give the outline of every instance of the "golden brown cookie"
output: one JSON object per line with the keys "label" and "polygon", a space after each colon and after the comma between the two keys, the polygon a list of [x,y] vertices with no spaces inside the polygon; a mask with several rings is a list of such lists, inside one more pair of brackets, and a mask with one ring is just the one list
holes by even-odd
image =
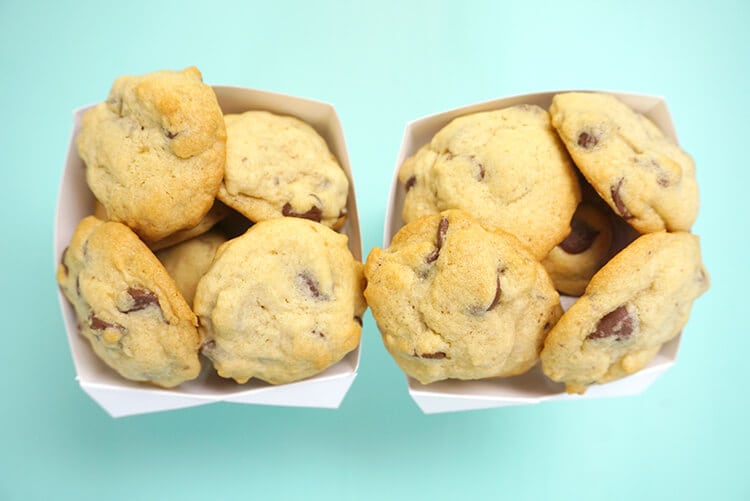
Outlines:
{"label": "golden brown cookie", "polygon": [[686,323],[694,300],[709,288],[709,277],[702,263],[698,236],[679,231],[675,233],[657,232],[641,236],[610,260],[591,280],[584,293],[565,313],[546,338],[541,356],[543,372],[555,381],[564,382],[569,393],[583,393],[588,386],[612,381],[634,373],[645,367],[664,344],[678,335]]}
{"label": "golden brown cookie", "polygon": [[567,235],[571,218],[580,200],[580,192],[576,173],[564,146],[551,126],[548,113],[538,106],[521,105],[494,111],[477,113],[456,118],[436,134],[431,141],[403,163],[399,171],[399,179],[406,191],[402,216],[407,223],[426,215],[436,214],[447,209],[461,209],[475,217],[480,223],[491,229],[501,229],[515,236],[540,260]]}
{"label": "golden brown cookie", "polygon": [[361,332],[362,315],[366,307],[362,293],[364,287],[362,265],[354,259],[347,245],[348,237],[318,223],[299,218],[283,217],[256,223],[243,235],[227,242],[220,247],[210,268],[198,284],[194,300],[194,309],[199,318],[202,337],[202,353],[209,358],[220,376],[243,383],[254,377],[273,384],[289,383],[317,374],[340,360],[358,346]]}
{"label": "golden brown cookie", "polygon": [[122,76],[114,82],[107,101],[95,106],[84,114],[77,142],[79,154],[86,164],[86,179],[91,190],[104,207],[110,220],[122,222],[130,227],[145,241],[154,242],[180,230],[195,227],[211,208],[224,172],[226,137],[223,115],[212,88],[204,83],[198,69],[191,67],[181,71],[162,71],[139,76]]}
{"label": "golden brown cookie", "polygon": [[255,222],[286,216],[306,218],[333,228],[339,228],[344,224],[349,184],[347,177],[323,138],[309,125],[294,117],[277,115],[264,111],[249,111],[241,114],[230,114],[225,117],[227,128],[227,162],[225,175],[218,196],[225,203]]}
{"label": "golden brown cookie", "polygon": [[83,219],[77,228],[57,270],[57,279],[64,294],[75,310],[81,334],[89,341],[94,351],[105,363],[127,379],[148,382],[165,387],[172,387],[197,377],[200,370],[198,355],[199,340],[196,317],[161,264],[143,242],[125,225],[115,222],[104,222],[92,216]]}
{"label": "golden brown cookie", "polygon": [[566,93],[554,96],[550,111],[552,122],[581,172],[614,211],[641,233],[660,231],[688,231],[697,217],[699,199],[693,159],[646,117],[638,113],[612,95],[599,93]]}
{"label": "golden brown cookie", "polygon": [[514,237],[500,230],[488,231],[463,211],[451,210],[415,220],[402,228],[394,237],[388,249],[374,248],[368,257],[365,269],[367,284],[365,295],[382,335],[384,344],[402,370],[424,384],[445,379],[475,379],[513,375],[525,372],[535,364],[545,335],[562,313],[558,295],[544,269]]}

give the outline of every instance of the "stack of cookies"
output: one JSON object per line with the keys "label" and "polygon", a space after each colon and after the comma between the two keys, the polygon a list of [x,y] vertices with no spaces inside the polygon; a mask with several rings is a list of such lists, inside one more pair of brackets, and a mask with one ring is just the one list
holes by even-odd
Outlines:
{"label": "stack of cookies", "polygon": [[[554,96],[549,110],[528,104],[458,117],[436,133],[432,139],[399,167],[398,178],[404,192],[403,226],[386,249],[374,248],[364,268],[368,283],[365,294],[389,352],[407,374],[424,384],[446,379],[479,379],[523,374],[541,360],[542,371],[552,380],[564,383],[568,392],[583,393],[589,385],[606,383],[643,369],[666,342],[677,336],[687,321],[692,302],[708,288],[709,280],[701,260],[698,237],[688,233],[697,215],[698,195],[693,160],[649,121],[613,96],[599,93],[567,93]],[[563,313],[559,293],[571,297],[572,306]]]}
{"label": "stack of cookies", "polygon": [[86,166],[86,180],[97,202],[94,214],[81,220],[58,266],[57,280],[75,312],[80,332],[90,343],[95,353],[122,377],[170,388],[199,376],[202,353],[221,376],[242,383],[254,377],[276,385],[316,375],[358,347],[365,304],[363,270],[348,248],[348,236],[338,232],[347,218],[348,179],[321,136],[312,127],[295,118],[255,110],[224,116],[213,91],[196,68],[117,78],[106,101],[86,111],[77,140],[78,151]]}

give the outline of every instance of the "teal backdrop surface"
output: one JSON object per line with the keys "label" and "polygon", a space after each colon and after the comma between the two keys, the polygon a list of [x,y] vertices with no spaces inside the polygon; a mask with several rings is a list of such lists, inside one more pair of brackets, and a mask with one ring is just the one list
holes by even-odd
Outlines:
{"label": "teal backdrop surface", "polygon": [[[750,439],[746,360],[750,349],[747,321],[748,140],[750,41],[749,2],[476,2],[472,1],[358,2],[36,2],[1,0],[0,5],[1,212],[3,237],[0,297],[3,322],[0,422],[0,499],[579,499],[750,499],[746,468]],[[701,236],[704,259],[712,279],[712,289],[695,303],[675,366],[642,395],[424,416],[407,394],[406,380],[385,351],[371,315],[365,315],[360,373],[338,411],[223,404],[117,419],[112,419],[78,387],[57,301],[52,248],[55,203],[75,107],[103,100],[116,76],[197,65],[208,83],[244,86],[311,98],[335,104],[345,130],[357,193],[365,254],[381,241],[390,181],[405,124],[412,119],[463,105],[519,93],[570,88],[606,89],[660,95],[667,99],[681,144],[695,158],[703,205],[693,231]]]}

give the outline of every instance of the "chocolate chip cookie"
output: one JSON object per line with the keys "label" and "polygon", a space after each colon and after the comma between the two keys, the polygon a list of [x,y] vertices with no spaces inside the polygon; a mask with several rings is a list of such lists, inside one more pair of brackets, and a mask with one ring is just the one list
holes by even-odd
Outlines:
{"label": "chocolate chip cookie", "polygon": [[696,219],[699,203],[698,189],[695,177],[695,167],[692,158],[670,139],[651,121],[611,95],[599,93],[567,93],[554,96],[550,111],[553,123],[580,171],[615,212],[641,233],[660,231],[688,231]]}
{"label": "chocolate chip cookie", "polygon": [[333,228],[339,228],[344,224],[349,184],[347,177],[323,138],[309,125],[294,117],[277,115],[264,111],[249,111],[241,114],[230,114],[225,117],[228,135],[226,172],[218,196],[225,203],[255,222],[286,216],[304,218],[318,222]]}
{"label": "chocolate chip cookie", "polygon": [[571,223],[571,233],[546,256],[542,263],[549,274],[557,290],[562,293],[573,296],[580,296],[593,276],[605,262],[608,257],[613,238],[612,221],[608,210],[604,210],[597,204],[582,202],[574,214]]}
{"label": "chocolate chip cookie", "polygon": [[591,280],[585,292],[565,313],[546,338],[541,356],[543,372],[553,380],[565,383],[567,392],[583,393],[589,385],[609,382],[634,373],[646,366],[664,344],[678,335],[686,323],[694,300],[709,288],[709,277],[702,263],[698,236],[683,232],[656,232],[641,236],[610,260]]}
{"label": "chocolate chip cookie", "polygon": [[223,232],[218,229],[215,229],[157,252],[156,256],[164,266],[188,304],[192,305],[198,282],[211,266],[217,250],[227,239]]}
{"label": "chocolate chip cookie", "polygon": [[113,83],[108,99],[85,112],[77,141],[78,152],[86,165],[86,179],[94,195],[103,205],[110,220],[122,222],[130,227],[146,242],[154,242],[180,230],[195,227],[211,208],[224,172],[226,137],[223,115],[212,88],[204,83],[198,69],[191,67],[181,71],[161,71],[140,76],[122,76]]}
{"label": "chocolate chip cookie", "polygon": [[374,248],[368,257],[365,268],[367,283],[365,296],[382,335],[385,346],[405,373],[425,384],[444,379],[475,379],[513,375],[525,372],[536,363],[546,333],[562,314],[559,297],[544,269],[513,236],[499,230],[489,231],[462,210],[448,210],[439,214],[423,217],[404,226],[394,237],[388,249]]}
{"label": "chocolate chip cookie", "polygon": [[501,229],[517,237],[540,260],[570,232],[570,220],[580,200],[580,191],[576,173],[564,146],[551,126],[548,113],[538,106],[520,105],[499,110],[472,114],[457,118],[442,129],[413,156],[407,159],[400,168],[398,176],[406,191],[402,216],[406,223],[449,209],[463,209],[490,229]]}
{"label": "chocolate chip cookie", "polygon": [[347,246],[348,237],[318,223],[301,218],[284,217],[258,222],[241,236],[229,241],[219,248],[214,262],[198,284],[194,300],[194,309],[199,317],[203,354],[209,358],[220,376],[243,383],[254,377],[273,384],[290,383],[316,374],[337,362],[358,346],[361,332],[362,315],[366,307],[362,293],[364,287],[362,265],[355,260]]}
{"label": "chocolate chip cookie", "polygon": [[71,303],[77,316],[80,332],[90,343],[95,353],[109,366],[127,379],[148,382],[168,388],[197,377],[200,370],[198,355],[199,339],[196,318],[164,268],[144,243],[125,225],[115,222],[103,222],[92,215],[83,219],[77,227],[57,271],[57,280],[65,296]]}

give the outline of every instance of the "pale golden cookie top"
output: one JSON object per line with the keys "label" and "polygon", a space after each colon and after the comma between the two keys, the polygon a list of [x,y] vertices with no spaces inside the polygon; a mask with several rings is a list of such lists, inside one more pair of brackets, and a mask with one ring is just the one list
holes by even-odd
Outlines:
{"label": "pale golden cookie top", "polygon": [[214,262],[198,284],[194,300],[194,308],[199,318],[203,344],[202,352],[212,361],[219,375],[243,383],[253,377],[274,384],[288,383],[314,375],[339,361],[359,344],[362,316],[366,306],[362,292],[364,281],[361,263],[356,261],[347,246],[348,237],[318,223],[300,218],[283,217],[256,223],[243,235],[227,242],[218,249]]}
{"label": "pale golden cookie top", "polygon": [[106,102],[97,105],[85,113],[77,140],[78,150],[86,165],[87,182],[97,199],[103,204],[110,219],[125,223],[147,242],[157,241],[179,230],[194,227],[211,208],[224,172],[226,132],[222,113],[213,90],[202,81],[200,72],[194,66],[181,71],[161,71],[139,76],[122,76],[115,81]]}
{"label": "pale golden cookie top", "polygon": [[340,228],[345,220],[349,182],[344,172],[323,138],[309,125],[294,117],[277,115],[264,111],[250,111],[240,114],[225,115],[228,136],[226,173],[218,195],[221,200],[253,221],[258,221],[285,216],[296,216],[319,222],[333,228]]}
{"label": "pale golden cookie top", "polygon": [[571,218],[580,199],[580,190],[574,168],[566,151],[550,124],[548,112],[538,106],[520,105],[499,110],[476,113],[456,118],[436,134],[431,141],[404,162],[399,171],[399,179],[406,189],[402,219],[407,223],[425,215],[433,214],[449,209],[460,209],[466,211],[490,229],[499,228],[517,237],[540,260],[567,235]]}
{"label": "pale golden cookie top", "polygon": [[550,110],[552,122],[581,172],[615,212],[641,233],[660,231],[688,231],[697,217],[699,199],[693,159],[645,116],[638,113],[612,95],[599,93],[566,93],[554,96]]}

